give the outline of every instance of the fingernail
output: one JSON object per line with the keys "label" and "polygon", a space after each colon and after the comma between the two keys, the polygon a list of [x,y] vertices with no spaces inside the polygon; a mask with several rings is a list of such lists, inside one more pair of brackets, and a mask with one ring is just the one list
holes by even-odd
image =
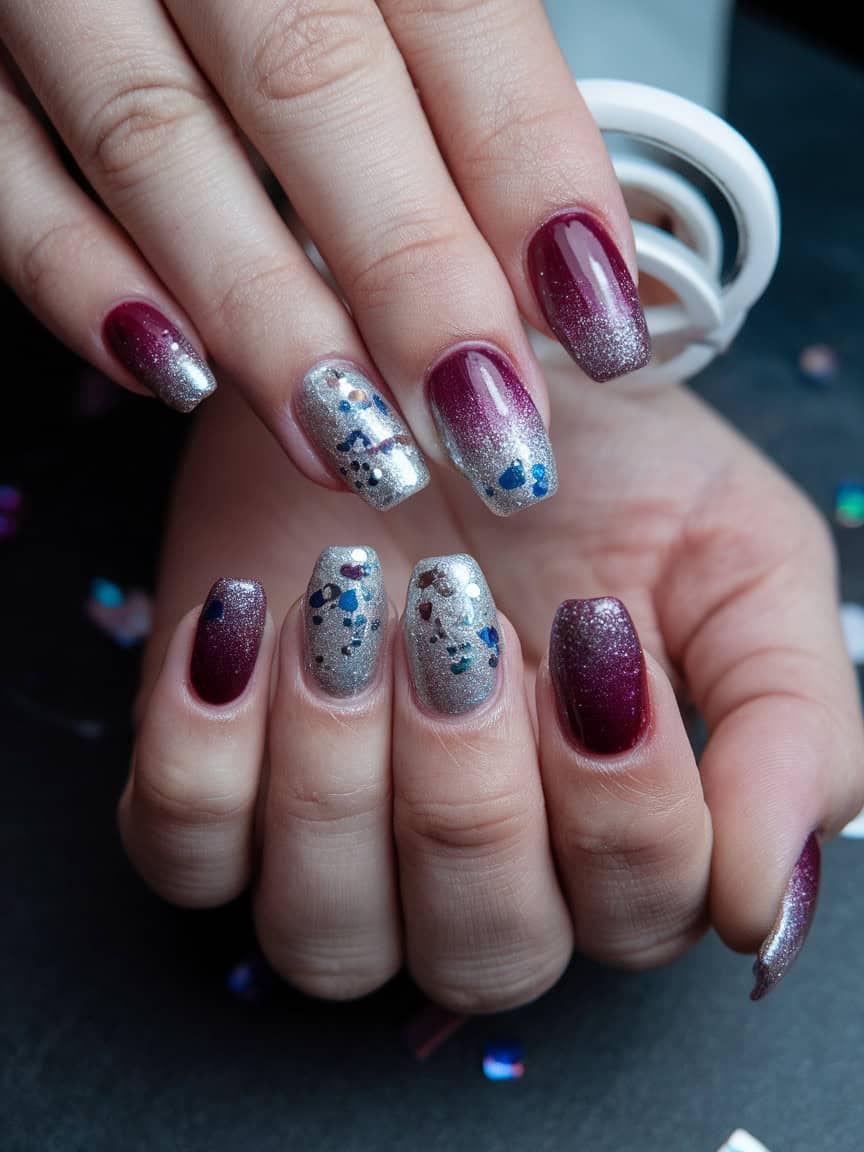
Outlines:
{"label": "fingernail", "polygon": [[481,569],[471,556],[460,554],[424,559],[415,567],[409,584],[404,621],[405,640],[412,680],[418,699],[430,711],[447,714],[464,714],[481,704],[494,689],[501,652],[495,605]]}
{"label": "fingernail", "polygon": [[600,383],[646,366],[651,356],[650,338],[635,283],[619,251],[600,222],[585,211],[568,211],[555,216],[540,227],[529,242],[527,257],[529,275],[540,306],[551,328],[566,350],[587,375]]}
{"label": "fingernail", "polygon": [[196,692],[206,703],[218,705],[233,701],[243,693],[253,673],[266,620],[266,598],[262,586],[255,581],[221,578],[212,586],[199,618],[190,664],[190,678]]}
{"label": "fingernail", "polygon": [[388,611],[379,558],[373,548],[363,547],[329,547],[319,557],[308,586],[304,605],[306,669],[326,693],[336,697],[349,697],[360,693],[374,677],[380,652]]}
{"label": "fingernail", "polygon": [[298,401],[298,415],[314,446],[332,463],[348,488],[378,510],[394,507],[426,486],[430,478],[424,458],[406,426],[389,401],[383,398],[370,380],[348,362],[322,362],[306,373]]}
{"label": "fingernail", "polygon": [[141,301],[130,301],[117,306],[106,317],[103,328],[105,340],[117,358],[137,380],[173,409],[186,413],[192,411],[201,401],[214,392],[217,386],[214,376],[200,354],[175,326],[155,308]]}
{"label": "fingernail", "polygon": [[769,934],[760,947],[754,966],[755,984],[750,996],[753,1001],[761,999],[782,979],[804,945],[815,914],[819,885],[821,862],[821,851],[815,834],[810,834],[796,863],[785,891],[777,918]]}
{"label": "fingernail", "polygon": [[454,464],[465,474],[482,500],[494,512],[503,516],[550,496],[557,490],[557,473],[551,446],[539,413],[511,363],[500,352],[488,346],[469,345],[455,349],[435,365],[428,378],[428,393],[433,414],[444,444]]}
{"label": "fingernail", "polygon": [[630,615],[620,599],[606,598],[565,600],[557,610],[551,630],[549,662],[551,675],[562,719],[578,742],[590,752],[598,754],[617,754],[632,748],[638,741],[647,722],[649,707],[644,655]]}

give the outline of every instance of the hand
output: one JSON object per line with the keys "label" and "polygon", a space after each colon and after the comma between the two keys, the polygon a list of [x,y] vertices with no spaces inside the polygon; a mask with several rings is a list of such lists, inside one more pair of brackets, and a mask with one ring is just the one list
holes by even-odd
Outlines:
{"label": "hand", "polygon": [[[832,836],[864,803],[862,729],[857,690],[839,630],[832,553],[824,524],[792,484],[683,387],[650,394],[586,383],[560,358],[546,370],[556,405],[555,432],[564,475],[558,497],[505,525],[466,500],[453,476],[385,519],[284,472],[278,450],[232,400],[211,408],[184,471],[167,546],[158,624],[148,657],[134,769],[121,805],[121,825],[130,856],[153,888],[180,904],[213,905],[237,895],[254,878],[257,931],[267,957],[289,982],[324,997],[351,997],[381,985],[404,961],[430,996],[457,1010],[484,1011],[518,1005],[540,994],[561,975],[573,948],[609,963],[636,968],[668,962],[689,947],[710,922],[733,949],[762,952],[754,994],[761,995],[782,975],[806,935],[818,878],[818,837]],[[374,546],[391,596],[402,600],[414,561],[432,554],[469,553],[480,563],[496,599],[503,654],[496,670],[482,662],[482,644],[470,636],[481,671],[457,701],[492,690],[473,710],[454,714],[419,664],[419,692],[410,688],[411,641],[391,627],[370,686],[356,697],[333,697],[304,668],[304,589],[319,550],[332,544]],[[211,580],[222,575],[261,579],[272,606],[252,676],[240,698],[216,707],[203,703],[188,673],[199,602]],[[647,675],[627,621],[614,605],[570,610],[557,618],[550,679],[546,656],[555,608],[564,598],[612,596],[627,605],[646,656]],[[700,708],[712,735],[697,771],[674,692]],[[413,593],[407,611],[427,658],[432,651]]]}
{"label": "hand", "polygon": [[[255,4],[224,0],[0,1],[0,40],[100,200],[96,204],[75,184],[0,60],[0,272],[36,314],[77,352],[128,388],[147,388],[186,412],[216,387],[205,354],[225,369],[300,471],[322,486],[348,485],[377,507],[390,507],[424,487],[428,476],[421,449],[438,462],[444,458],[436,426],[454,454],[465,456],[452,416],[454,389],[471,386],[464,342],[489,344],[503,387],[518,396],[522,420],[505,429],[509,444],[476,480],[477,491],[496,511],[507,512],[555,491],[543,425],[548,406],[544,385],[519,317],[558,335],[587,373],[599,381],[641,367],[650,355],[648,337],[634,284],[635,260],[629,222],[605,148],[553,38],[539,0],[378,0],[263,0]],[[245,135],[269,165],[336,278],[335,290],[317,273],[269,200],[243,142]],[[513,443],[528,438],[547,477],[541,486],[501,487]],[[368,453],[384,442],[371,485],[349,475],[357,446]],[[419,450],[380,379],[386,381],[420,446]]]}

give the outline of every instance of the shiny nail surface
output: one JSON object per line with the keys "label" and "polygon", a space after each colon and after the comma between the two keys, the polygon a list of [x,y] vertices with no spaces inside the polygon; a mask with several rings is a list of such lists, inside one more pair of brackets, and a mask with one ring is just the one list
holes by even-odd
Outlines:
{"label": "shiny nail surface", "polygon": [[606,598],[565,600],[557,610],[551,630],[549,665],[562,721],[579,743],[591,753],[614,754],[626,751],[636,744],[647,722],[649,706],[644,655],[630,615],[620,599]]}
{"label": "shiny nail surface", "polygon": [[347,487],[379,510],[393,507],[425,487],[430,479],[424,458],[399,414],[354,365],[340,361],[319,363],[305,376],[298,400],[299,418],[312,443],[336,469]]}
{"label": "shiny nail surface", "polygon": [[173,324],[153,306],[140,301],[130,301],[117,306],[106,317],[103,330],[106,342],[117,358],[137,380],[173,409],[186,413],[192,411],[201,401],[214,392],[217,386],[214,376],[200,354]]}
{"label": "shiny nail surface", "polygon": [[423,705],[431,711],[446,714],[463,714],[480,705],[494,690],[501,653],[495,605],[480,567],[470,555],[459,554],[424,559],[415,567],[409,585],[403,626],[409,665],[416,694]]}
{"label": "shiny nail surface", "polygon": [[596,218],[582,211],[569,211],[557,215],[542,225],[530,240],[527,255],[528,272],[537,299],[550,327],[566,350],[587,375],[599,383],[624,375],[646,365],[651,355],[650,337],[636,286],[624,260],[608,233]]}
{"label": "shiny nail surface", "polygon": [[776,921],[759,950],[754,966],[755,983],[750,998],[755,1001],[761,999],[782,979],[804,945],[815,914],[821,869],[821,851],[815,834],[810,834],[796,863],[784,894]]}
{"label": "shiny nail surface", "polygon": [[428,377],[428,397],[441,438],[454,464],[463,472],[488,507],[497,514],[506,515],[552,495],[557,490],[557,475],[554,457],[542,419],[511,363],[499,352],[486,344],[458,347],[435,365]]}
{"label": "shiny nail surface", "polygon": [[221,578],[212,586],[199,617],[190,664],[190,678],[197,694],[207,703],[218,705],[232,701],[242,694],[253,673],[266,621],[266,597],[262,587],[257,581]]}
{"label": "shiny nail surface", "polygon": [[337,697],[349,697],[360,693],[375,676],[387,620],[388,608],[379,558],[374,550],[366,546],[327,548],[320,554],[307,589],[304,607],[305,658],[307,671],[327,694]]}

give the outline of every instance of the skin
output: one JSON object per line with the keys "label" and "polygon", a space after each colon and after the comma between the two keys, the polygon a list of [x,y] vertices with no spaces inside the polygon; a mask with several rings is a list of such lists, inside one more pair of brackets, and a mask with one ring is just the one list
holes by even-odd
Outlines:
{"label": "skin", "polygon": [[[864,803],[864,741],[856,686],[837,619],[834,562],[825,525],[793,484],[682,386],[647,392],[622,383],[592,385],[551,345],[542,359],[556,414],[552,433],[561,472],[558,496],[503,522],[487,513],[455,472],[436,471],[429,490],[385,516],[309,483],[290,469],[260,424],[226,388],[198,427],[180,481],[165,548],[161,593],[138,706],[139,736],[134,768],[119,814],[132,861],[155,888],[177,903],[208,906],[229,899],[255,879],[256,925],[264,952],[286,979],[314,994],[342,999],[375,989],[405,962],[431,997],[459,1011],[491,1011],[527,1002],[557,980],[574,948],[610,963],[635,968],[671,961],[712,924],[731,948],[753,953],[771,929],[796,859],[811,829],[831,837]],[[303,676],[297,605],[319,550],[332,543],[372,545],[379,552],[391,600],[401,604],[411,568],[420,556],[467,551],[480,562],[498,604],[505,651],[497,692],[475,713],[442,719],[422,712],[409,689],[400,630],[392,628],[377,686],[356,702],[327,701]],[[647,654],[651,720],[637,747],[616,757],[596,757],[577,747],[559,725],[545,657],[553,611],[563,598],[609,595],[626,603]],[[186,673],[196,610],[212,580],[223,575],[258,578],[268,591],[271,618],[251,686],[236,705],[209,710],[190,696]],[[703,712],[712,735],[698,771],[679,714],[676,692]]]}

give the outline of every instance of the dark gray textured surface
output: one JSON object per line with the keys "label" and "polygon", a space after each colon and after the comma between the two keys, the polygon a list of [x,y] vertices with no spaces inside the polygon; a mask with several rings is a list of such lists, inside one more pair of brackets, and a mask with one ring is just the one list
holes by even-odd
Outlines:
{"label": "dark gray textured surface", "polygon": [[[559,986],[537,1004],[496,1021],[472,1021],[424,1064],[416,1064],[399,1039],[420,998],[404,979],[362,1004],[328,1007],[278,988],[258,1007],[231,1000],[224,987],[225,971],[252,946],[245,906],[198,915],[173,911],[151,896],[132,878],[114,835],[113,806],[122,780],[135,658],[98,636],[79,614],[88,576],[105,572],[121,582],[146,579],[153,559],[175,426],[150,406],[124,402],[96,428],[44,410],[37,392],[18,420],[0,427],[4,481],[19,481],[32,499],[26,531],[0,554],[0,617],[5,657],[0,675],[0,750],[3,767],[0,990],[0,1148],[5,1152],[199,1152],[315,1150],[322,1152],[443,1152],[521,1147],[542,1152],[713,1152],[733,1127],[745,1126],[775,1152],[857,1152],[864,1143],[864,1111],[859,1072],[864,1013],[861,967],[864,843],[842,842],[826,849],[822,903],[810,941],[785,985],[760,1006],[749,1003],[749,963],[708,939],[677,965],[658,972],[629,977],[577,962]],[[762,152],[777,177],[785,212],[785,247],[778,276],[730,355],[699,382],[699,388],[797,477],[827,513],[840,474],[864,470],[861,165],[856,149],[864,112],[864,76],[747,19],[735,31],[730,117]],[[503,1027],[524,1041],[527,1071],[520,1083],[488,1084],[479,1070],[484,1040]],[[827,391],[801,382],[795,365],[800,348],[813,341],[834,344],[842,358],[842,371]],[[46,377],[72,373],[71,363],[10,306],[6,323],[20,350],[41,350]],[[864,529],[838,536],[846,598],[864,600]],[[105,740],[85,741],[64,729],[65,716],[96,715],[106,723]],[[132,421],[151,446],[148,474],[116,446],[127,442]]]}

